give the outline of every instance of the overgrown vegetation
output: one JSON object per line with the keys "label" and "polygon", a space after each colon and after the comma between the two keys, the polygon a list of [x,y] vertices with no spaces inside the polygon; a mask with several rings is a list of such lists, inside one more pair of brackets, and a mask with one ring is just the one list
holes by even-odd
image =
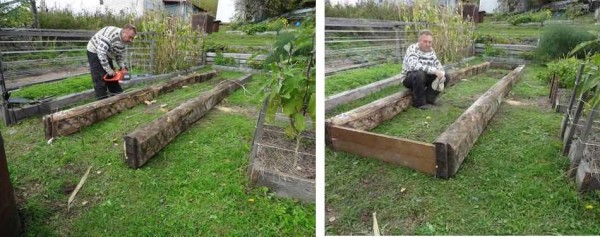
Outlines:
{"label": "overgrown vegetation", "polygon": [[11,1],[5,1],[0,4],[0,27],[3,28],[8,27],[12,27],[19,28],[28,27],[32,25],[33,17],[30,10],[30,5],[29,1],[22,1],[19,3],[15,3]]}
{"label": "overgrown vegetation", "polygon": [[398,21],[402,20],[398,12],[396,3],[392,1],[383,1],[383,3],[379,3],[379,1],[371,0],[367,0],[363,1],[359,1],[354,4],[338,4],[332,5],[330,1],[326,1],[325,6],[325,16],[330,17],[357,18],[371,19],[386,20],[394,20]]}
{"label": "overgrown vegetation", "polygon": [[[430,0],[416,1],[411,4],[401,2],[397,7],[400,20],[406,22],[427,22],[429,29],[433,31],[434,37],[434,46],[438,58],[444,63],[457,61],[467,56],[472,46],[474,35],[474,25],[472,21],[464,21],[461,14],[462,10],[460,3],[455,9],[444,7],[439,5],[438,1]],[[409,32],[418,32],[424,26],[418,25],[409,25],[404,27]]]}
{"label": "overgrown vegetation", "polygon": [[314,122],[316,117],[316,78],[314,45],[315,37],[315,21],[314,16],[306,18],[303,22],[302,25],[296,32],[283,34],[277,40],[272,51],[265,60],[265,64],[270,68],[272,75],[270,79],[265,86],[264,92],[269,100],[267,111],[267,120],[273,121],[276,112],[281,108],[282,112],[290,118],[290,123],[286,129],[286,133],[296,136],[306,128],[306,117],[310,117]]}
{"label": "overgrown vegetation", "polygon": [[552,12],[549,10],[540,10],[542,11],[534,12],[527,12],[515,15],[511,17],[508,21],[508,22],[514,26],[525,23],[536,22],[540,23],[541,26],[543,26],[545,21],[549,20],[552,16]]}
{"label": "overgrown vegetation", "polygon": [[289,26],[287,19],[283,18],[278,18],[273,20],[265,21],[258,23],[245,24],[233,29],[239,29],[243,31],[245,33],[249,35],[252,35],[256,33],[259,33],[267,31],[274,31],[278,34],[284,28]]}
{"label": "overgrown vegetation", "polygon": [[260,1],[252,0],[235,0],[236,17],[236,21],[243,22],[259,22],[271,17],[275,17],[296,9],[297,9],[305,4],[314,6],[316,1],[314,0],[264,0]]}
{"label": "overgrown vegetation", "polygon": [[149,12],[144,15],[140,21],[139,26],[139,31],[146,32],[153,32],[149,34],[140,35],[138,40],[154,41],[154,73],[159,74],[171,71],[176,71],[188,68],[200,64],[204,40],[203,36],[198,32],[194,30],[189,22],[182,18],[175,18],[171,17],[165,12]]}
{"label": "overgrown vegetation", "polygon": [[54,9],[47,12],[39,11],[40,23],[40,27],[46,29],[63,29],[86,30],[98,30],[106,26],[114,26],[121,27],[126,24],[134,21],[134,15],[130,14],[115,14],[110,11],[105,11],[97,10],[94,12],[89,12],[75,13],[70,9]]}
{"label": "overgrown vegetation", "polygon": [[569,57],[571,58],[567,58],[553,61],[547,64],[547,70],[541,72],[537,75],[538,79],[549,83],[553,75],[559,76],[559,86],[563,88],[573,88],[575,81],[576,75],[581,61],[573,57]]}
{"label": "overgrown vegetation", "polygon": [[[583,42],[595,39],[595,36],[582,29],[576,27],[565,25],[551,25],[541,35],[539,44],[536,50],[536,57],[539,61],[543,62],[566,57],[567,55],[574,47]],[[600,47],[588,47],[584,49],[588,52],[594,52],[599,51]],[[584,57],[586,52],[582,51],[576,54],[577,57]]]}

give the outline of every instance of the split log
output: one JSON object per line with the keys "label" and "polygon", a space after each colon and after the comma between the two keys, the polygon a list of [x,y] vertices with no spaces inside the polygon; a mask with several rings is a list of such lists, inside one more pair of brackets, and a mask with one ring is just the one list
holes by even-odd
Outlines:
{"label": "split log", "polygon": [[436,153],[434,145],[417,141],[390,136],[338,126],[331,126],[329,123],[326,130],[330,139],[330,144],[334,150],[343,151],[366,157],[372,157],[391,164],[399,165],[408,167],[433,175],[436,173]]}
{"label": "split log", "polygon": [[212,71],[203,74],[177,77],[167,82],[157,85],[145,88],[134,90],[130,92],[120,94],[98,101],[51,114],[43,117],[43,121],[45,128],[45,135],[47,139],[59,136],[68,135],[79,131],[83,128],[105,119],[120,112],[131,108],[141,103],[146,100],[151,100],[158,95],[170,92],[182,87],[184,85],[203,82],[208,80],[216,75],[216,71]]}
{"label": "split log", "polygon": [[500,106],[502,99],[519,79],[524,66],[520,66],[504,77],[477,100],[443,133],[437,139],[434,143],[441,151],[446,150],[446,157],[440,159],[446,159],[446,162],[438,162],[437,176],[443,178],[448,178],[454,175],[457,171],[472,147]]}
{"label": "split log", "polygon": [[161,117],[140,128],[137,129],[124,137],[125,155],[125,162],[132,168],[139,168],[173,140],[178,135],[203,116],[224,98],[240,87],[245,83],[251,79],[251,75],[246,75],[235,81],[228,81],[224,82],[207,92],[203,93],[198,97],[190,100],[170,111]]}
{"label": "split log", "polygon": [[[342,126],[368,131],[376,127],[383,122],[392,118],[401,112],[407,109],[411,104],[411,91],[405,90],[397,93],[341,114],[334,117],[328,120],[331,125]],[[457,70],[449,73],[451,80],[447,83],[451,86],[461,81],[461,79],[470,76],[483,72],[489,68],[489,62],[484,62],[484,63]]]}

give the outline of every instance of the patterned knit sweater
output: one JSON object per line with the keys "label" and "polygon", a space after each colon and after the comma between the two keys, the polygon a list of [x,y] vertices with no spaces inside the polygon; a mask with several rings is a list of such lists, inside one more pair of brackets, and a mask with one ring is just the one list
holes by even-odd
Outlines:
{"label": "patterned knit sweater", "polygon": [[403,81],[407,73],[407,72],[420,70],[424,71],[428,74],[435,74],[436,70],[444,70],[442,64],[438,59],[436,55],[434,50],[428,52],[424,52],[419,49],[418,43],[410,45],[407,49],[403,60],[402,75],[400,80]]}
{"label": "patterned knit sweater", "polygon": [[119,67],[125,67],[124,61],[125,43],[121,41],[121,33],[122,29],[117,27],[109,26],[103,28],[95,34],[87,44],[87,50],[92,53],[96,53],[97,54],[102,66],[107,73],[115,71],[109,66],[108,59],[114,59]]}

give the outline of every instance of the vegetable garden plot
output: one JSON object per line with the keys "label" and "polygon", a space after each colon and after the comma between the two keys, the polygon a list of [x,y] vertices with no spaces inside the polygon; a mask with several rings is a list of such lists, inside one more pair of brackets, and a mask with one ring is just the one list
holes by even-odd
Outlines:
{"label": "vegetable garden plot", "polygon": [[[410,106],[410,91],[404,91],[340,115],[328,120],[326,127],[327,137],[327,143],[335,149],[378,159],[394,164],[405,166],[442,178],[448,178],[454,175],[478,137],[497,110],[502,100],[519,78],[524,66],[520,66],[505,76],[476,100],[469,108],[432,143],[423,142],[380,134],[367,131],[379,126],[382,122],[392,118]],[[456,84],[461,76],[455,75],[450,84]],[[476,67],[471,67],[470,71],[479,72]]]}

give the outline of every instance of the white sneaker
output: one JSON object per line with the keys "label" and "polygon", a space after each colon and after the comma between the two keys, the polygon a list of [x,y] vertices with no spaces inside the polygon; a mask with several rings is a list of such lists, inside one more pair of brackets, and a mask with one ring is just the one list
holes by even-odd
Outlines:
{"label": "white sneaker", "polygon": [[441,92],[443,91],[445,86],[444,86],[446,79],[445,77],[440,78],[436,78],[432,83],[431,87],[435,90]]}

